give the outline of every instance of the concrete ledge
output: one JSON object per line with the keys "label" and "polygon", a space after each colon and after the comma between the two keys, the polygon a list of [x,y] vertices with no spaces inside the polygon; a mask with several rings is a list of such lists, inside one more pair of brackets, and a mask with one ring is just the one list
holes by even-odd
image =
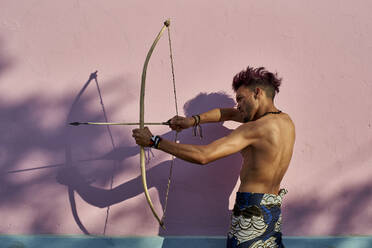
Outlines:
{"label": "concrete ledge", "polygon": [[[0,235],[0,248],[68,248],[72,247],[85,248],[121,248],[125,247],[136,248],[200,248],[225,248],[225,237],[220,236],[216,237],[189,236],[149,237],[113,237],[72,235]],[[284,243],[287,248],[372,248],[372,236],[327,236],[325,237],[284,237]]]}

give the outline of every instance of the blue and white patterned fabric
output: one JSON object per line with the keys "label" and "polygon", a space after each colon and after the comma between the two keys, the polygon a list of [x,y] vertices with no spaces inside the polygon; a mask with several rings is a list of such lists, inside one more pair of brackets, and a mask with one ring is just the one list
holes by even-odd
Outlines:
{"label": "blue and white patterned fabric", "polygon": [[282,243],[281,224],[281,206],[283,197],[288,191],[284,189],[281,189],[278,195],[272,194],[257,193],[241,192],[237,192],[235,204],[231,220],[231,225],[227,239],[227,248],[284,248]]}

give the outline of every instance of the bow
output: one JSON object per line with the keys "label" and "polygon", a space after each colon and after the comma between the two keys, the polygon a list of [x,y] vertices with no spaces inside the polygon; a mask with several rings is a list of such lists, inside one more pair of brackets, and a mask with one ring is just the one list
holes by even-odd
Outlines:
{"label": "bow", "polygon": [[[96,72],[92,74],[90,78],[78,95],[74,101],[67,119],[70,125],[76,126],[83,125],[106,125],[107,127],[110,125],[139,125],[142,130],[145,124],[148,125],[169,125],[171,122],[156,122],[144,123],[144,102],[145,92],[146,74],[149,61],[157,43],[165,30],[166,28],[168,31],[168,38],[170,53],[171,64],[174,95],[175,101],[176,115],[178,115],[178,111],[175,81],[172,50],[169,26],[171,21],[169,19],[164,22],[164,25],[156,37],[150,49],[147,54],[146,59],[144,63],[141,80],[140,103],[140,112],[139,123],[112,123],[107,121],[107,118],[105,114],[106,122],[70,122],[72,111],[75,105],[91,80],[95,79],[97,84],[98,90],[100,92],[98,85]],[[174,164],[174,155],[172,158],[166,193],[165,201],[162,218],[161,219],[155,210],[148,191],[147,184],[145,162],[146,160],[144,147],[140,146],[140,162],[142,182],[146,199],[153,214],[163,229],[165,229],[164,222],[165,214],[167,205],[173,166]],[[74,218],[79,227],[85,234],[89,234],[87,230],[81,222],[77,213],[73,189],[69,186],[68,189],[70,203]],[[69,145],[66,149],[66,165],[72,165],[71,152],[71,148]],[[109,207],[108,207],[104,232],[105,233],[109,211]],[[112,137],[110,130],[108,128],[111,139]],[[175,142],[177,139],[177,132],[175,136]],[[112,184],[113,176],[111,179],[111,186]],[[101,102],[103,109],[102,99],[101,97]],[[112,142],[114,146],[113,140]]]}
{"label": "bow", "polygon": [[[173,58],[171,45],[170,32],[169,25],[170,27],[170,21],[169,19],[165,21],[163,26],[153,42],[151,47],[147,54],[144,64],[142,74],[141,80],[140,103],[140,117],[139,115],[140,123],[140,129],[144,129],[144,100],[145,94],[146,74],[149,61],[157,43],[165,30],[166,28],[168,31],[168,39],[169,43],[171,64],[173,81],[173,86],[175,99],[176,115],[178,115],[177,99],[176,95],[175,84],[174,70],[173,63]],[[174,162],[174,158],[172,155],[172,160],[170,172],[170,175],[168,179],[168,185],[166,195],[165,204],[163,212],[163,217],[160,219],[159,215],[157,214],[155,210],[148,191],[146,175],[145,160],[145,154],[144,147],[140,146],[140,162],[142,181],[145,195],[149,206],[154,216],[159,223],[162,228],[165,229],[164,222],[165,214],[167,203],[170,183],[172,171],[172,169]],[[177,141],[177,133],[175,139]]]}

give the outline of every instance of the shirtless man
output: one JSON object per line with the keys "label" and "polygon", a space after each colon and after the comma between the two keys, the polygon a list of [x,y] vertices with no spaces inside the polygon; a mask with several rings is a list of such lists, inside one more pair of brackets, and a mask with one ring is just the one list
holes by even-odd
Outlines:
{"label": "shirtless man", "polygon": [[283,113],[276,108],[273,102],[282,80],[264,68],[248,68],[234,76],[232,87],[236,93],[237,108],[223,109],[214,109],[196,116],[186,118],[177,116],[172,118],[170,122],[170,128],[178,131],[204,123],[227,121],[234,121],[244,123],[228,135],[207,145],[193,145],[176,143],[151,134],[148,128],[133,130],[133,136],[139,146],[151,146],[190,162],[203,165],[235,153],[242,152],[243,160],[240,176],[241,183],[237,195],[227,239],[227,247],[283,247],[280,228],[281,220],[281,203],[286,190],[280,188],[281,182],[287,170],[292,156],[295,139],[295,130],[294,125],[288,114]]}

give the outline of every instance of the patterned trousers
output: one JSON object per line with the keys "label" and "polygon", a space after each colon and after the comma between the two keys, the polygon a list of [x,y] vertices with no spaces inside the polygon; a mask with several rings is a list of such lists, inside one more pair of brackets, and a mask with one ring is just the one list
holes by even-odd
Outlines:
{"label": "patterned trousers", "polygon": [[284,189],[281,189],[278,195],[272,194],[241,192],[237,192],[235,205],[231,219],[231,224],[227,239],[227,248],[285,248],[282,243],[281,222],[281,206],[283,197],[288,191]]}

